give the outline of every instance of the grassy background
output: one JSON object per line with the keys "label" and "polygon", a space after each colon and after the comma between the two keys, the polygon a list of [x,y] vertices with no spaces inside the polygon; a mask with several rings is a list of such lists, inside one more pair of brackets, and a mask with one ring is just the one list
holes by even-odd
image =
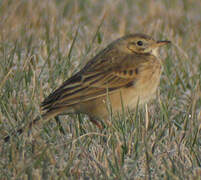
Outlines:
{"label": "grassy background", "polygon": [[45,0],[41,1],[33,0],[5,0],[0,2],[0,138],[26,124],[40,113],[39,104],[45,97],[81,67],[95,54],[113,40],[127,33],[143,32],[151,35],[157,39],[167,39],[172,41],[172,45],[163,49],[160,56],[164,59],[164,68],[158,93],[157,98],[148,104],[148,114],[143,107],[112,120],[112,126],[106,128],[105,132],[101,132],[83,115],[62,116],[60,121],[65,133],[61,133],[55,120],[51,120],[38,130],[37,136],[25,136],[13,137],[9,143],[0,143],[0,179],[90,179],[199,179],[201,175],[201,66],[201,1],[195,0],[167,0],[161,1],[119,0],[103,1],[77,0]]}

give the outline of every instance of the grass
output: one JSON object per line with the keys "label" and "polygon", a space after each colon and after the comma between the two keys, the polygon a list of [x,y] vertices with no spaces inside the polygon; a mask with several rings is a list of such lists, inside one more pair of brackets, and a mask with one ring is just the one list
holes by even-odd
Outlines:
{"label": "grass", "polygon": [[111,126],[106,126],[105,132],[101,132],[91,124],[85,115],[70,115],[60,117],[64,134],[62,134],[55,120],[51,120],[42,127],[36,129],[38,136],[14,136],[9,143],[0,143],[0,179],[119,179],[199,179],[201,175],[201,52],[201,25],[200,20],[201,2],[196,0],[187,1],[183,0],[159,1],[135,1],[129,0],[125,1],[117,0],[107,1],[71,0],[67,1],[57,0],[50,1],[46,0],[42,1],[9,0],[0,2],[0,138],[26,124],[40,113],[39,105],[42,100],[65,80],[79,69],[95,54],[113,40],[127,33],[143,32],[151,35],[157,39],[167,39],[172,41],[172,46],[165,48],[161,51],[161,57],[164,61],[164,69],[156,98],[148,104],[148,108],[140,107],[129,113],[111,119]]}

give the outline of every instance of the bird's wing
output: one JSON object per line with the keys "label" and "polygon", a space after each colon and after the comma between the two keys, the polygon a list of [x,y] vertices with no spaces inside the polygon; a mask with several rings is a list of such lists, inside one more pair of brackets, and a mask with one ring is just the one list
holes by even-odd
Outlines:
{"label": "bird's wing", "polygon": [[49,110],[61,107],[66,107],[74,105],[78,103],[83,102],[94,99],[98,97],[106,95],[107,92],[112,92],[119,89],[123,87],[127,87],[132,84],[137,79],[140,64],[142,64],[143,60],[136,60],[134,56],[130,55],[121,56],[121,59],[115,60],[113,56],[114,62],[104,56],[104,58],[99,57],[99,61],[95,62],[90,62],[79,72],[63,83],[64,84],[47,97],[42,104],[42,108],[45,110]]}

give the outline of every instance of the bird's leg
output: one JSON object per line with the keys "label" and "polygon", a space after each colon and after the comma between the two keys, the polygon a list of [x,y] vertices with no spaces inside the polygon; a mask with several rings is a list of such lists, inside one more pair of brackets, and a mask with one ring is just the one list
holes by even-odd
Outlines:
{"label": "bird's leg", "polygon": [[105,129],[105,124],[100,120],[96,118],[90,116],[89,118],[92,123],[94,124],[101,130]]}
{"label": "bird's leg", "polygon": [[59,116],[55,116],[55,118],[58,128],[59,126],[59,131],[63,134],[65,135],[65,132],[62,126],[60,121]]}

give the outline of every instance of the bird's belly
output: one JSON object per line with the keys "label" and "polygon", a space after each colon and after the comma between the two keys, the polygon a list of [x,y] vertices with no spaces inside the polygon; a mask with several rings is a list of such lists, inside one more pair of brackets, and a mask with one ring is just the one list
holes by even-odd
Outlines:
{"label": "bird's belly", "polygon": [[146,102],[152,98],[154,97],[155,93],[160,81],[161,71],[161,69],[157,69],[154,73],[147,73],[145,76],[145,77],[140,78],[134,85],[132,89],[130,89],[128,93],[131,99],[129,105],[131,108],[135,108],[135,107],[139,101],[139,104],[142,104]]}
{"label": "bird's belly", "polygon": [[[121,89],[121,95],[124,106],[131,108],[129,109],[134,109],[138,103],[141,104],[142,104],[154,97],[155,93],[160,81],[161,71],[161,67],[158,63],[159,66],[153,70],[153,69],[144,73],[140,74],[139,78],[133,83],[133,86],[126,88]],[[120,94],[119,97],[117,95],[113,95],[111,98],[112,104],[114,108],[114,111],[118,111],[121,110],[122,106],[122,105],[117,102],[122,102],[119,100],[120,98]]]}

